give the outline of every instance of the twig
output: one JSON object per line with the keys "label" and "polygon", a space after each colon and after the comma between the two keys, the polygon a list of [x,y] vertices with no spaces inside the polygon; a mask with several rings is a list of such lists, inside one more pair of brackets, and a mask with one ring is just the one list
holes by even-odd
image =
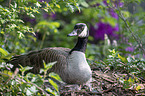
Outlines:
{"label": "twig", "polygon": [[125,66],[128,66],[122,62],[118,62],[121,64]]}
{"label": "twig", "polygon": [[108,90],[103,90],[103,93],[106,93],[112,90],[113,90],[113,85],[112,87],[107,89]]}
{"label": "twig", "polygon": [[10,77],[10,75],[0,72],[1,75],[5,75]]}
{"label": "twig", "polygon": [[30,82],[26,82],[25,80],[21,79],[18,77],[15,78],[25,83],[33,85],[40,90],[46,94],[46,96],[50,96],[48,93],[41,88],[35,84]]}
{"label": "twig", "polygon": [[100,61],[108,67],[108,65],[104,62],[101,60]]}
{"label": "twig", "polygon": [[9,7],[10,9],[11,0],[9,0]]}
{"label": "twig", "polygon": [[[132,30],[131,29],[127,22],[127,21],[123,15],[120,10],[120,7],[118,5],[117,10],[118,10],[120,15],[118,15],[125,23],[126,27],[129,31],[135,40],[139,45],[139,46],[142,51],[144,55],[145,53],[145,51],[143,47],[140,39],[136,37],[136,36]],[[108,5],[108,7],[115,11],[114,9],[116,8],[112,6],[112,7]]]}
{"label": "twig", "polygon": [[6,82],[8,82],[16,76],[19,70],[18,69],[17,67],[16,70],[15,70],[13,75],[11,76],[7,74],[0,72],[0,74],[5,75],[9,77],[5,82],[4,85],[8,83]]}
{"label": "twig", "polygon": [[143,47],[141,43],[141,39],[140,41],[139,38],[137,38],[127,23],[127,22],[123,15],[120,11],[121,10],[118,10],[120,14],[119,17],[124,21],[126,26],[129,31],[129,33],[130,31],[133,37],[139,45],[143,53],[145,54],[144,48]]}
{"label": "twig", "polygon": [[[25,83],[33,85],[41,91],[45,93],[47,95],[45,96],[50,96],[48,93],[41,88],[35,84],[30,82],[26,82],[25,80],[21,79],[18,77],[16,77],[16,79],[21,81]],[[11,76],[7,74],[0,72],[0,74],[5,75],[9,77],[5,82],[4,84],[5,84],[15,77],[19,71],[19,69],[17,67],[16,70],[15,70],[13,75]],[[19,81],[19,83],[20,83],[20,82]]]}

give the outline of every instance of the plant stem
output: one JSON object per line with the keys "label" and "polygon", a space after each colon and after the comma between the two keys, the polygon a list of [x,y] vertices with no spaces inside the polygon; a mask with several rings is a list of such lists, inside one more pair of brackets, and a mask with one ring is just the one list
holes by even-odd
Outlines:
{"label": "plant stem", "polygon": [[[140,39],[136,37],[136,36],[132,30],[131,29],[127,22],[127,21],[123,15],[120,10],[120,7],[118,5],[117,10],[119,11],[119,15],[118,15],[124,22],[126,26],[126,27],[129,31],[135,40],[138,44],[143,53],[144,55],[145,53],[145,51],[143,47]],[[113,7],[109,6],[107,6],[115,11],[114,9],[116,9],[112,6]]]}
{"label": "plant stem", "polygon": [[132,31],[127,22],[120,10],[118,10],[120,14],[119,17],[124,21],[127,28],[135,40],[139,45],[139,46],[142,51],[144,55],[145,53],[144,49],[141,43],[141,40],[135,36],[134,32]]}
{"label": "plant stem", "polygon": [[25,83],[33,85],[40,90],[45,93],[46,96],[50,96],[51,95],[47,94],[47,92],[43,90],[43,89],[35,84],[30,82],[26,82],[26,81],[17,77],[16,78],[16,79],[21,81]]}
{"label": "plant stem", "polygon": [[46,31],[43,35],[40,47],[40,50],[43,46],[43,45],[46,35]]}

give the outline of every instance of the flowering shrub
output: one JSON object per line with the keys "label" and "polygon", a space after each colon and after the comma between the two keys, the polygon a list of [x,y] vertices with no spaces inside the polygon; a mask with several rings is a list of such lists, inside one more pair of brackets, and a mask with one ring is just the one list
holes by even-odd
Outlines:
{"label": "flowering shrub", "polygon": [[96,23],[95,27],[91,26],[90,31],[94,34],[90,34],[94,36],[93,37],[96,39],[94,40],[104,40],[104,35],[107,34],[109,36],[111,36],[115,38],[115,39],[119,39],[117,38],[119,37],[115,32],[119,31],[119,28],[117,24],[115,27],[113,27],[109,24],[108,23],[98,22],[100,23]]}
{"label": "flowering shrub", "polygon": [[[104,34],[106,34],[110,37],[113,37],[114,39],[118,39],[119,37],[120,36],[115,33],[119,31],[119,27],[117,23],[115,26],[113,26],[110,24],[106,22],[102,22],[101,20],[94,26],[91,26],[90,31],[91,32],[93,33],[91,34],[94,38],[96,40],[104,40]],[[108,11],[110,15],[111,16],[117,20],[118,20],[118,15],[112,8],[108,8]],[[115,1],[111,1],[115,6],[114,5],[115,8],[120,7],[124,6],[123,5],[123,3],[117,0],[113,0]],[[107,7],[108,5],[106,0],[105,0],[103,2]],[[100,18],[102,19],[104,18]]]}

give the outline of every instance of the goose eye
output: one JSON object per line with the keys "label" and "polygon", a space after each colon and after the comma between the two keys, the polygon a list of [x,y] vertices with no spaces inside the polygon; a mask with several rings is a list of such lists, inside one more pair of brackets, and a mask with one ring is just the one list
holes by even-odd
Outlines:
{"label": "goose eye", "polygon": [[84,27],[84,26],[82,26],[81,28],[83,31]]}

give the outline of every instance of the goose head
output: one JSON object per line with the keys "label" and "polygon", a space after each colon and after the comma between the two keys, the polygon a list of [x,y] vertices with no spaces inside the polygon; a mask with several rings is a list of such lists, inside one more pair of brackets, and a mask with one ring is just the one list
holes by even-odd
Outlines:
{"label": "goose head", "polygon": [[88,37],[89,36],[89,32],[86,24],[84,23],[78,23],[74,26],[74,30],[69,34],[66,36],[76,36],[81,38]]}

